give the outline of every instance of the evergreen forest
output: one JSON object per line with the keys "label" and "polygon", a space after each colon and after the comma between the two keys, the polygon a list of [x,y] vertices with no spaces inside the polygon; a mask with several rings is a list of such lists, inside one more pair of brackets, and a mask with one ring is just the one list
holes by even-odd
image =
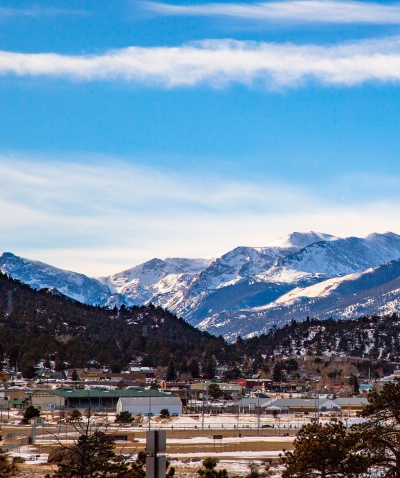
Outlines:
{"label": "evergreen forest", "polygon": [[280,329],[273,327],[267,334],[245,340],[239,337],[234,344],[229,344],[221,337],[216,337],[197,329],[168,311],[152,305],[115,308],[89,306],[70,299],[55,290],[36,290],[0,272],[0,362],[22,370],[43,362],[55,361],[56,371],[65,368],[106,367],[110,370],[118,372],[137,359],[141,360],[142,365],[167,367],[171,378],[187,373],[194,377],[199,376],[200,369],[212,378],[217,362],[240,368],[243,363],[250,360],[254,373],[263,361],[278,358],[295,358],[304,355],[336,355],[360,357],[378,361],[400,362],[400,320],[397,314],[367,317],[337,321],[332,319],[322,321],[308,318],[304,321],[294,320]]}

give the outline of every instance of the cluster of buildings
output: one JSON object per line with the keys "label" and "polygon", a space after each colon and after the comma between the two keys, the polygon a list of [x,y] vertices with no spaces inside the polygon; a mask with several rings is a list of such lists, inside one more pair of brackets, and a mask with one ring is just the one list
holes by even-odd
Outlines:
{"label": "cluster of buildings", "polygon": [[119,413],[123,411],[128,411],[134,415],[159,415],[162,409],[167,409],[170,415],[180,415],[185,412],[199,412],[206,406],[208,411],[214,413],[232,413],[285,414],[302,413],[300,414],[331,412],[355,412],[361,410],[368,402],[366,398],[337,398],[325,395],[320,395],[309,398],[274,398],[262,392],[249,397],[243,394],[244,389],[239,384],[218,384],[223,394],[222,399],[217,401],[211,400],[208,394],[209,383],[191,384],[191,399],[185,390],[161,390],[145,389],[137,386],[126,389],[113,389],[100,386],[82,389],[75,389],[66,387],[38,389],[11,388],[0,392],[0,410],[7,410],[18,408],[22,409],[31,405],[42,411],[77,410],[107,411]]}
{"label": "cluster of buildings", "polygon": [[145,415],[149,413],[159,415],[162,409],[167,409],[171,415],[181,415],[183,411],[182,401],[178,396],[156,390],[145,390],[137,387],[130,389],[104,389],[100,388],[84,389],[59,388],[53,389],[10,389],[0,392],[0,410],[8,410],[14,408],[26,408],[31,405],[42,411],[77,410],[107,411],[112,412],[130,411],[134,415],[140,414]]}
{"label": "cluster of buildings", "polygon": [[[214,383],[199,380],[167,382],[157,380],[154,368],[137,366],[126,372],[114,372],[98,369],[81,369],[58,372],[44,368],[38,369],[38,376],[29,389],[26,382],[13,379],[13,384],[21,386],[6,386],[0,393],[0,410],[22,409],[32,405],[43,411],[67,410],[76,409],[83,410],[87,409],[117,412],[127,410],[134,414],[158,414],[163,409],[168,409],[171,415],[202,411],[206,405],[208,411],[212,413],[254,413],[271,414],[312,413],[357,411],[367,404],[367,398],[350,398],[321,395],[316,399],[312,393],[312,380],[298,374],[296,380],[291,381],[289,373],[286,381],[275,382],[256,375],[252,377],[239,378],[228,383],[218,382],[219,397],[212,396],[210,386]],[[372,388],[372,384],[360,385],[361,394]],[[295,398],[308,396],[312,398]]]}

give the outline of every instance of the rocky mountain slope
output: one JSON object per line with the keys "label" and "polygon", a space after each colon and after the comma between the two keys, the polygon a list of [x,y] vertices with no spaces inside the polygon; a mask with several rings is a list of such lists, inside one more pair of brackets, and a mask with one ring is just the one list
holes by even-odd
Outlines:
{"label": "rocky mountain slope", "polygon": [[57,268],[41,262],[19,257],[9,252],[5,252],[0,257],[0,271],[36,289],[49,288],[54,288],[63,294],[76,300],[85,303],[91,304],[104,302],[108,297],[110,293],[108,287],[104,285],[99,281],[77,273]]}
{"label": "rocky mountain slope", "polygon": [[[53,287],[68,296],[85,303],[111,306],[124,304],[128,306],[152,303],[167,308],[192,324],[217,335],[221,334],[233,341],[237,335],[250,336],[267,330],[275,323],[283,324],[292,318],[302,319],[309,315],[320,317],[347,317],[363,313],[384,312],[397,309],[395,282],[400,275],[396,261],[400,258],[400,236],[393,233],[372,234],[364,238],[340,238],[321,233],[309,232],[305,233],[292,233],[272,241],[264,247],[238,247],[219,257],[212,259],[155,259],[108,277],[90,278],[83,275],[58,269],[39,262],[21,258],[7,252],[0,256],[0,270],[38,289]],[[382,286],[386,295],[382,296]]]}
{"label": "rocky mountain slope", "polygon": [[298,287],[281,296],[275,301],[261,307],[244,310],[225,312],[206,319],[197,326],[202,330],[206,330],[215,334],[221,334],[231,341],[235,340],[237,336],[248,337],[268,332],[273,325],[281,326],[293,320],[302,320],[309,316],[321,319],[345,319],[377,314],[388,314],[400,311],[400,260],[395,260],[360,273],[356,273],[326,280],[305,288]]}

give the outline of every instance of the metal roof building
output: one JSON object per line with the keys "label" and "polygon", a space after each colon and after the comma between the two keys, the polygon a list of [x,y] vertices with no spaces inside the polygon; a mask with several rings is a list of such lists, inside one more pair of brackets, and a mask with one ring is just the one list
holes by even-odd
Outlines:
{"label": "metal roof building", "polygon": [[150,413],[155,415],[159,415],[162,409],[168,409],[170,415],[175,414],[182,415],[182,404],[181,399],[177,396],[164,394],[164,396],[150,397],[121,397],[118,401],[116,409],[117,414],[123,411],[127,411],[135,415],[140,414],[144,415]]}
{"label": "metal roof building", "polygon": [[268,410],[280,410],[291,413],[292,412],[309,412],[314,411],[317,409],[320,411],[324,411],[333,410],[340,411],[341,406],[335,401],[323,399],[324,400],[313,399],[298,399],[278,399],[272,402],[263,404],[262,407]]}
{"label": "metal roof building", "polygon": [[42,409],[48,404],[54,404],[56,409],[63,408],[67,408],[88,409],[89,407],[93,409],[116,409],[118,400],[122,397],[128,398],[159,397],[170,397],[171,395],[154,390],[130,390],[126,389],[122,390],[84,389],[73,390],[71,389],[62,388],[60,389],[49,389],[32,392],[32,404],[36,406],[40,404]]}
{"label": "metal roof building", "polygon": [[276,400],[271,398],[272,397],[262,398],[255,397],[251,397],[249,398],[245,398],[238,400],[231,404],[233,406],[241,407],[245,408],[254,409],[257,407],[268,406],[266,405],[270,404]]}
{"label": "metal roof building", "polygon": [[338,398],[334,399],[334,402],[338,404],[344,410],[360,410],[365,407],[368,403],[368,399],[366,398],[360,398],[354,397],[356,398]]}

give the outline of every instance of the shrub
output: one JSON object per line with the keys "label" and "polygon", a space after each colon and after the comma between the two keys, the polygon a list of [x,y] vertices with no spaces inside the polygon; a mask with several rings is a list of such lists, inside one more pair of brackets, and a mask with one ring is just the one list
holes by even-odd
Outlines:
{"label": "shrub", "polygon": [[133,422],[134,420],[134,416],[128,411],[123,411],[116,415],[116,416],[115,422],[117,423],[128,424]]}
{"label": "shrub", "polygon": [[168,409],[164,408],[165,409],[161,409],[160,414],[161,417],[164,418],[168,418],[170,415],[170,413]]}
{"label": "shrub", "polygon": [[31,405],[32,406],[27,407],[27,408],[24,413],[22,423],[24,423],[26,424],[32,419],[40,416],[40,410]]}

